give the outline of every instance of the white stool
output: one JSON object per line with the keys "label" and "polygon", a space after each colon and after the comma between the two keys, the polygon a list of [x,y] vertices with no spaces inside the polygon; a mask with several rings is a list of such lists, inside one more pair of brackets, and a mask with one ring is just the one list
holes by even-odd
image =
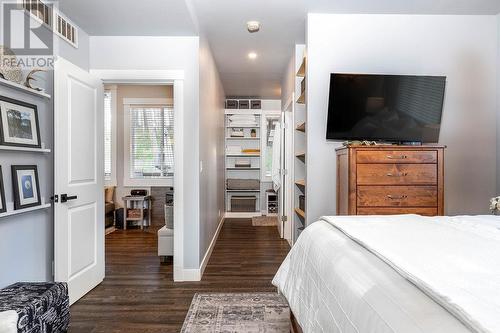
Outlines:
{"label": "white stool", "polygon": [[165,226],[158,230],[158,256],[173,256],[173,251],[174,239],[173,241],[174,234],[174,230],[170,229]]}

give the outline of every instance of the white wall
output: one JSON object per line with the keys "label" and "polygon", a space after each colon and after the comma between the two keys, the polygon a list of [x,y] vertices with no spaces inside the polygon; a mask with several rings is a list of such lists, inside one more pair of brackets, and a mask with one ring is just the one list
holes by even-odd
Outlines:
{"label": "white wall", "polygon": [[334,148],[340,144],[325,141],[328,100],[329,78],[331,72],[414,74],[447,75],[447,84],[440,143],[448,146],[445,155],[445,206],[447,214],[476,213],[488,213],[488,199],[495,193],[496,181],[496,97],[497,91],[496,76],[498,37],[497,16],[355,15],[309,14],[307,22],[308,82],[308,135],[307,164],[308,218],[311,222],[322,215],[335,213],[335,175],[336,165]]}
{"label": "white wall", "polygon": [[296,76],[295,69],[295,61],[296,63],[295,55],[296,53],[295,48],[289,51],[292,55],[288,63],[285,71],[283,74],[281,84],[281,104],[284,108],[286,106],[292,95],[295,90],[295,80]]}
{"label": "white wall", "polygon": [[500,13],[497,17],[498,34],[497,35],[498,48],[497,51],[497,91],[496,89],[497,97],[497,182],[496,195],[500,195]]}
{"label": "white wall", "polygon": [[199,37],[155,37],[133,36],[90,36],[90,69],[141,69],[184,70],[184,147],[188,147],[184,152],[184,196],[183,201],[192,209],[184,209],[184,268],[199,268],[199,170],[199,54]]}
{"label": "white wall", "polygon": [[200,241],[199,254],[200,260],[203,260],[220,222],[224,211],[224,139],[224,103],[225,95],[216,65],[209,44],[203,36],[200,40],[199,61],[200,68],[199,119],[199,147],[200,154],[199,159],[201,164],[199,189],[200,197],[199,205],[200,219],[199,237]]}

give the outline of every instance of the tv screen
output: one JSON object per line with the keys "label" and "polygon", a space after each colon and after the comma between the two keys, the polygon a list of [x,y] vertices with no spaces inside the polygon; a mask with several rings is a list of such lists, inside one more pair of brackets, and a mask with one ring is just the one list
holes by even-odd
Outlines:
{"label": "tv screen", "polygon": [[330,87],[327,129],[327,139],[336,140],[365,140],[376,141],[409,142],[417,141],[427,143],[438,143],[446,80],[444,76],[379,75],[365,74],[340,74],[332,73],[330,79]]}

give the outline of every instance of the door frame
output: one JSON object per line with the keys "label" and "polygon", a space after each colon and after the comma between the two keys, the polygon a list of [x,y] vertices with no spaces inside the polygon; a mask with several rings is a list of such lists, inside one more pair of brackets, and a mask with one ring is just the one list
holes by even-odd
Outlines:
{"label": "door frame", "polygon": [[291,92],[291,97],[287,100],[282,109],[282,113],[284,126],[284,144],[282,148],[283,150],[284,163],[286,170],[284,177],[283,185],[284,199],[282,203],[284,205],[283,210],[284,214],[287,218],[286,222],[290,228],[284,228],[283,233],[283,238],[287,240],[290,245],[293,245],[293,232],[294,214],[293,210],[294,204],[294,186],[293,182],[294,176],[294,156],[293,152],[294,142],[294,133],[295,129],[294,118],[293,119],[295,104],[294,105],[295,97],[295,93]]}
{"label": "door frame", "polygon": [[104,69],[91,69],[90,73],[101,79],[104,84],[132,84],[145,85],[166,84],[173,85],[174,93],[174,199],[174,261],[173,277],[174,281],[182,281],[184,269],[184,226],[183,222],[184,204],[183,197],[184,179],[183,175],[184,149],[183,131],[184,125],[184,70],[126,70]]}

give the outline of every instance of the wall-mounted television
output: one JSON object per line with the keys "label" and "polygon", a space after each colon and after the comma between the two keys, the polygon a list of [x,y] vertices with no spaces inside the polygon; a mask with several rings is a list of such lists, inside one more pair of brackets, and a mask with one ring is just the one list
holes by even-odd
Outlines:
{"label": "wall-mounted television", "polygon": [[364,74],[350,74],[332,73],[330,79],[330,87],[328,111],[327,131],[326,138],[332,140],[367,140],[374,141],[407,142],[438,143],[446,82],[445,76],[386,75]]}

